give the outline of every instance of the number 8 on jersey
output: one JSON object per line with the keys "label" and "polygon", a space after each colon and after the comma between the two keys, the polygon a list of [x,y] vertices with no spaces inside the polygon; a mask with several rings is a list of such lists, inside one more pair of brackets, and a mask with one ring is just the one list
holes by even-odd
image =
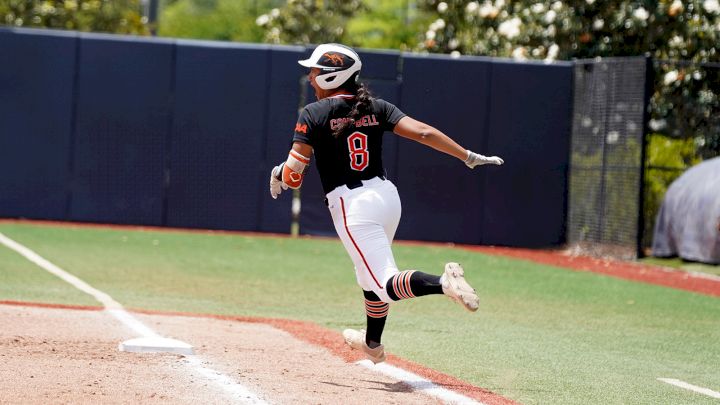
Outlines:
{"label": "number 8 on jersey", "polygon": [[361,132],[355,132],[347,138],[348,147],[350,158],[350,165],[353,170],[362,171],[369,165],[369,154],[367,148],[367,135]]}

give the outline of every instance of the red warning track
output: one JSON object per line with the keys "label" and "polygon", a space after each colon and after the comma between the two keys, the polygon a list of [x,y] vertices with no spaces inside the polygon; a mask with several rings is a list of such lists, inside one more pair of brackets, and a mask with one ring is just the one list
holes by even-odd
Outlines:
{"label": "red warning track", "polygon": [[584,256],[572,256],[562,252],[498,247],[472,246],[463,245],[458,247],[472,251],[515,258],[560,267],[577,271],[589,271],[623,279],[647,283],[694,292],[712,296],[720,297],[720,278],[698,275],[686,272],[637,263],[606,259],[601,259]]}
{"label": "red warning track", "polygon": [[[140,309],[130,309],[131,312],[150,315],[177,316],[216,319],[220,320],[250,323],[263,323],[287,332],[298,339],[314,345],[324,347],[332,353],[348,362],[354,362],[364,358],[358,353],[348,348],[339,332],[327,329],[311,322],[271,318],[190,313],[157,311]],[[386,357],[388,363],[421,376],[444,388],[459,393],[488,405],[511,405],[517,403],[492,392],[478,387],[453,377],[391,354]],[[59,309],[95,311],[102,311],[103,307],[93,306],[81,306],[60,304],[38,303],[0,300],[0,305],[5,305]]]}

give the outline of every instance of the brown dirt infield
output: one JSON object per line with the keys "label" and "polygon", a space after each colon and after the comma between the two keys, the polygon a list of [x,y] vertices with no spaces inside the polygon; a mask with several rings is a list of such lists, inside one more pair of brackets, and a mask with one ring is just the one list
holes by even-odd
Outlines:
{"label": "brown dirt infield", "polygon": [[[228,403],[228,395],[184,364],[183,356],[168,354],[143,354],[118,352],[117,343],[135,336],[99,307],[76,306],[0,301],[0,370],[0,403],[74,403],[97,402],[130,403]],[[311,323],[277,319],[132,311],[145,324],[162,335],[180,339],[196,346],[197,354],[213,369],[225,374],[271,403],[418,404],[441,403],[438,399],[413,390],[406,384],[352,363],[362,358],[344,345],[340,334]],[[388,363],[418,374],[443,387],[488,404],[513,404],[511,400],[389,354]]]}

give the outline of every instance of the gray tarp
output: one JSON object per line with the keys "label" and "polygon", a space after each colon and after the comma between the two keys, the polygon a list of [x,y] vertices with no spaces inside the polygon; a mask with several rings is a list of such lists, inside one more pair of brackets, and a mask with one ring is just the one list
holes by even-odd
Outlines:
{"label": "gray tarp", "polygon": [[652,255],[662,257],[678,256],[684,259],[713,264],[720,264],[720,156],[703,162],[689,169],[671,184],[667,191],[657,218],[653,238]]}

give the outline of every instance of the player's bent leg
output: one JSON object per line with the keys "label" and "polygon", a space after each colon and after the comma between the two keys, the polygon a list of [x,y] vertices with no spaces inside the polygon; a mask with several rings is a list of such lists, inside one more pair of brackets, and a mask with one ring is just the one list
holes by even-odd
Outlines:
{"label": "player's bent leg", "polygon": [[389,278],[386,284],[387,294],[394,300],[408,299],[431,294],[445,294],[468,310],[473,312],[478,310],[479,304],[479,299],[475,291],[467,282],[464,277],[464,269],[457,263],[452,262],[446,264],[444,272],[442,276],[437,276],[413,270],[403,271]]}
{"label": "player's bent leg", "polygon": [[418,297],[421,296],[435,294],[444,294],[440,282],[441,277],[414,270],[407,270],[398,273],[389,278],[386,283],[386,289],[387,293],[393,301]]}

